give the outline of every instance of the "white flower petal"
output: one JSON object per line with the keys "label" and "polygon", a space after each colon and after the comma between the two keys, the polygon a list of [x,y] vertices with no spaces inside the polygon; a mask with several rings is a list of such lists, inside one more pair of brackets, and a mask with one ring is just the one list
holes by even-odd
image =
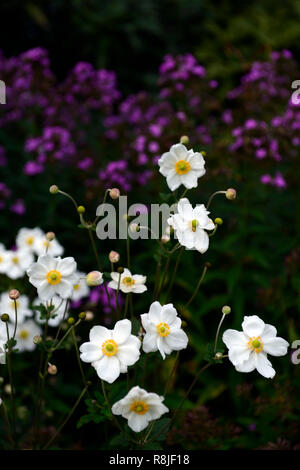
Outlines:
{"label": "white flower petal", "polygon": [[267,357],[263,352],[256,354],[256,368],[258,372],[266,378],[272,378],[274,377],[276,373],[272,366],[271,362],[267,359]]}
{"label": "white flower petal", "polygon": [[117,357],[113,356],[109,357],[105,355],[98,361],[97,361],[93,364],[99,377],[103,380],[109,382],[107,383],[112,383],[119,377],[120,373],[120,363]]}
{"label": "white flower petal", "polygon": [[115,325],[112,335],[112,337],[116,342],[118,345],[124,343],[128,339],[131,334],[131,329],[132,327],[131,323],[132,322],[127,319],[123,319],[123,320],[118,321]]}
{"label": "white flower petal", "polygon": [[111,339],[111,331],[105,327],[103,326],[98,325],[93,327],[90,331],[89,336],[90,342],[98,344],[102,347],[103,342],[109,339]]}
{"label": "white flower petal", "polygon": [[257,315],[252,315],[254,316],[245,316],[243,321],[242,326],[244,333],[250,337],[256,336],[260,336],[264,330],[265,324]]}
{"label": "white flower petal", "polygon": [[80,357],[83,362],[87,362],[88,363],[100,360],[101,359],[103,355],[102,350],[100,345],[97,345],[93,343],[87,342],[89,343],[83,343],[80,347],[79,349],[81,353]]}
{"label": "white flower petal", "polygon": [[275,337],[277,338],[269,338],[264,340],[266,341],[263,341],[263,351],[273,356],[277,356],[277,357],[286,355],[287,353],[287,348],[289,347],[289,343],[287,341],[280,337]]}

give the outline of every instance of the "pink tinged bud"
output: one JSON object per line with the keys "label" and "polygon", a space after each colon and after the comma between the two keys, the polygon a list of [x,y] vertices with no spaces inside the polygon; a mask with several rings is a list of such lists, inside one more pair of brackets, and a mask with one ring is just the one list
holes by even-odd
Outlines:
{"label": "pink tinged bud", "polygon": [[20,292],[16,289],[12,289],[9,293],[9,298],[13,300],[17,300],[20,296]]}
{"label": "pink tinged bud", "polygon": [[112,188],[109,192],[110,197],[113,199],[118,199],[120,196],[120,190],[117,188]]}
{"label": "pink tinged bud", "polygon": [[94,318],[94,313],[91,311],[86,311],[85,314],[86,312],[85,320],[88,321],[92,321]]}
{"label": "pink tinged bud", "polygon": [[226,197],[227,199],[232,200],[236,198],[236,190],[232,188],[230,188],[226,190]]}
{"label": "pink tinged bud", "polygon": [[49,241],[51,241],[55,239],[55,235],[54,232],[48,232],[46,235],[46,239]]}
{"label": "pink tinged bud", "polygon": [[57,194],[59,190],[58,186],[54,185],[50,186],[49,190],[51,194]]}
{"label": "pink tinged bud", "polygon": [[92,287],[100,285],[103,283],[103,275],[101,272],[97,271],[93,271],[89,273],[88,274],[86,277],[86,282],[88,286]]}
{"label": "pink tinged bud", "polygon": [[115,263],[119,262],[120,258],[119,252],[118,254],[116,251],[111,251],[109,254],[109,259],[111,263]]}
{"label": "pink tinged bud", "polygon": [[54,365],[49,363],[48,366],[48,373],[51,375],[56,375],[57,373],[57,367]]}

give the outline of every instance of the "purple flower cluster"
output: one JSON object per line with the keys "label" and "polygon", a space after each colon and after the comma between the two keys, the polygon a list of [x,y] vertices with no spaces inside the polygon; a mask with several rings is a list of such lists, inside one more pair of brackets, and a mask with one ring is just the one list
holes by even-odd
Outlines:
{"label": "purple flower cluster", "polygon": [[[116,291],[107,286],[107,290],[109,295],[109,301],[108,299],[106,291],[104,284],[91,289],[88,301],[92,307],[96,306],[100,308],[100,314],[103,312],[105,315],[104,320],[105,325],[110,323],[110,316],[112,312],[116,310],[117,306],[116,301]],[[124,303],[124,300],[121,293],[119,291],[119,303],[120,309]]]}
{"label": "purple flower cluster", "polygon": [[45,163],[50,159],[59,160],[63,160],[64,163],[71,162],[76,152],[75,144],[72,142],[70,132],[66,129],[56,126],[54,127],[45,127],[41,136],[39,137],[27,139],[25,143],[25,151],[28,153],[33,153],[36,155],[36,159],[27,162],[24,167],[24,173],[28,175],[34,175],[43,172]]}

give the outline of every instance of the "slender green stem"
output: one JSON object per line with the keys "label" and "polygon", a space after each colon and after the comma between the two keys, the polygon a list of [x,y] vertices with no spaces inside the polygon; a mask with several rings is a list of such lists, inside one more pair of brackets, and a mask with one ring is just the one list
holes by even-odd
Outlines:
{"label": "slender green stem", "polygon": [[156,435],[151,438],[148,442],[150,442],[158,438],[167,428],[171,426],[171,423],[173,423],[177,415],[180,411],[184,403],[191,392],[194,386],[198,380],[201,374],[212,365],[211,363],[207,363],[206,365],[202,367],[198,373],[196,375],[193,381],[184,396],[179,405],[175,411],[172,418],[170,422],[161,429]]}
{"label": "slender green stem", "polygon": [[17,328],[18,319],[17,312],[17,303],[16,299],[14,299],[14,303],[15,317],[15,321],[14,330],[13,334],[12,339],[15,339]]}
{"label": "slender green stem", "polygon": [[195,290],[193,294],[189,300],[185,305],[183,308],[187,308],[194,299],[196,296],[203,281],[205,277],[207,270],[208,269],[206,265],[205,265],[201,276]]}
{"label": "slender green stem", "polygon": [[14,448],[14,440],[12,435],[11,428],[7,411],[6,406],[3,400],[2,403],[2,408],[5,424],[6,422],[7,434],[8,438],[12,448]]}
{"label": "slender green stem", "polygon": [[116,304],[118,316],[119,319],[121,315],[120,309],[119,300],[120,285],[121,279],[121,273],[119,273],[118,284],[116,292]]}
{"label": "slender green stem", "polygon": [[167,394],[170,383],[173,376],[175,372],[178,362],[179,355],[179,351],[177,351],[174,363],[172,367],[171,371],[167,380],[163,394],[164,397]]}
{"label": "slender green stem", "polygon": [[216,353],[218,339],[221,326],[225,318],[226,314],[223,314],[222,318],[221,319],[217,329],[215,341],[214,348],[214,352]]}
{"label": "slender green stem", "polygon": [[58,349],[69,334],[80,324],[82,320],[80,318],[75,324],[70,327],[58,343],[57,345],[53,346],[51,350],[50,349],[51,356],[53,352]]}
{"label": "slender green stem", "polygon": [[125,303],[124,314],[123,318],[125,319],[127,316],[128,307],[129,301],[129,294],[126,295]]}
{"label": "slender green stem", "polygon": [[[15,391],[14,389],[13,378],[11,360],[11,345],[10,347],[9,345],[8,350],[6,353],[6,359],[8,370],[9,379],[11,390],[10,396],[11,400],[12,420],[12,425],[13,435],[15,439],[16,431],[16,418],[15,397]],[[10,340],[8,324],[6,321],[6,325],[7,341],[9,342]]]}
{"label": "slender green stem", "polygon": [[70,199],[73,203],[76,209],[77,212],[78,205],[73,197],[67,193],[63,191],[59,190],[58,192],[63,195],[64,195]]}
{"label": "slender green stem", "polygon": [[[100,259],[96,246],[92,230],[89,226],[88,230],[90,239],[95,257],[100,271],[103,272],[102,266],[101,265]],[[111,301],[107,286],[105,282],[104,283],[104,289],[105,289],[108,302],[109,305],[112,310],[112,308]]]}
{"label": "slender green stem", "polygon": [[219,194],[226,194],[226,191],[217,191],[213,193],[210,197],[207,204],[206,209],[208,209],[214,197]]}
{"label": "slender green stem", "polygon": [[160,252],[159,258],[156,269],[155,280],[153,291],[153,296],[152,301],[154,301],[156,297],[158,286],[159,288],[159,283],[161,271],[162,258],[162,254]]}
{"label": "slender green stem", "polygon": [[128,226],[129,228],[128,220],[127,223],[127,232],[126,243],[127,259],[127,264],[129,271],[130,269],[130,240]]}
{"label": "slender green stem", "polygon": [[172,276],[167,293],[165,303],[167,303],[170,294],[175,280],[179,264],[184,250],[184,246],[183,248],[182,246],[177,257],[175,266],[173,272]]}
{"label": "slender green stem", "polygon": [[171,258],[172,254],[171,252],[167,258],[164,269],[162,280],[159,287],[157,291],[156,298],[158,299],[162,291],[163,290],[167,275],[169,265]]}
{"label": "slender green stem", "polygon": [[214,236],[217,230],[218,226],[216,223],[214,230],[210,233],[207,235],[210,237]]}
{"label": "slender green stem", "polygon": [[73,414],[79,404],[81,400],[85,394],[88,388],[87,384],[80,394],[74,405],[70,411],[67,416],[59,427],[56,432],[43,448],[43,450],[45,450],[49,447],[59,434],[63,428],[69,420]]}
{"label": "slender green stem", "polygon": [[77,342],[75,332],[73,328],[72,332],[72,336],[75,348],[77,360],[79,367],[83,383],[84,386],[87,386],[87,382],[82,366],[82,364],[80,359],[80,355]]}

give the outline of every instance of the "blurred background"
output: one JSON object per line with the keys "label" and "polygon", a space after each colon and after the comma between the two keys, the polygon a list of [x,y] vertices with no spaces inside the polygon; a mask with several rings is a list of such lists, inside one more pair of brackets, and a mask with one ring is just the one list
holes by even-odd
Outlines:
{"label": "blurred background", "polygon": [[[212,341],[223,304],[231,305],[232,313],[226,320],[226,328],[240,328],[243,316],[257,314],[277,328],[278,334],[291,342],[300,338],[300,243],[300,189],[299,184],[300,106],[291,101],[292,81],[300,79],[300,4],[291,0],[280,2],[265,0],[246,2],[220,1],[217,5],[207,0],[113,0],[33,1],[2,0],[0,8],[3,23],[0,33],[0,79],[6,83],[6,105],[0,105],[0,241],[8,248],[14,247],[16,234],[21,227],[41,227],[44,231],[53,230],[64,247],[66,256],[74,256],[83,272],[96,267],[85,231],[81,230],[68,200],[49,195],[49,185],[56,184],[85,205],[92,219],[106,189],[115,185],[134,202],[149,204],[166,200],[167,186],[157,170],[157,159],[184,135],[189,137],[189,147],[206,152],[207,173],[190,197],[194,203],[206,203],[212,191],[234,187],[239,195],[234,202],[216,197],[211,207],[213,218],[220,217],[224,220],[205,255],[188,251],[182,259],[171,298],[178,307],[190,331],[190,348],[182,354],[167,405],[175,409],[206,354],[206,344]],[[231,365],[216,367],[202,376],[186,404],[177,426],[169,433],[165,446],[195,449],[300,449],[299,392],[299,368],[286,357],[272,361],[277,373],[273,381],[261,378],[256,372],[245,375],[237,373]],[[52,379],[48,392],[48,417],[45,421],[45,434],[53,416],[62,417],[78,394],[78,378],[66,370]],[[78,420],[85,412],[84,403],[58,444],[63,448],[97,448],[117,445],[93,422],[74,431]],[[144,240],[134,245],[134,272],[147,274],[150,291],[155,278],[153,253]],[[155,359],[145,385],[160,393],[172,362],[170,357],[158,371]],[[107,269],[111,269],[106,255],[113,248],[121,253],[121,264],[125,262],[126,247],[120,241],[97,244]],[[186,311],[183,306],[193,291],[207,260],[212,265],[196,299]],[[94,311],[98,322],[102,322],[101,297],[93,295],[77,306],[77,311],[88,308]],[[30,424],[30,386],[24,385],[24,395],[19,404],[28,410],[20,418],[20,427]],[[15,286],[24,290],[24,280],[13,281],[3,274],[0,278],[1,291]],[[29,369],[32,352],[19,357],[18,368],[21,374]],[[151,296],[136,299],[135,312],[147,312]],[[105,321],[108,326],[116,321],[106,305]],[[170,277],[176,260],[171,261]]]}

